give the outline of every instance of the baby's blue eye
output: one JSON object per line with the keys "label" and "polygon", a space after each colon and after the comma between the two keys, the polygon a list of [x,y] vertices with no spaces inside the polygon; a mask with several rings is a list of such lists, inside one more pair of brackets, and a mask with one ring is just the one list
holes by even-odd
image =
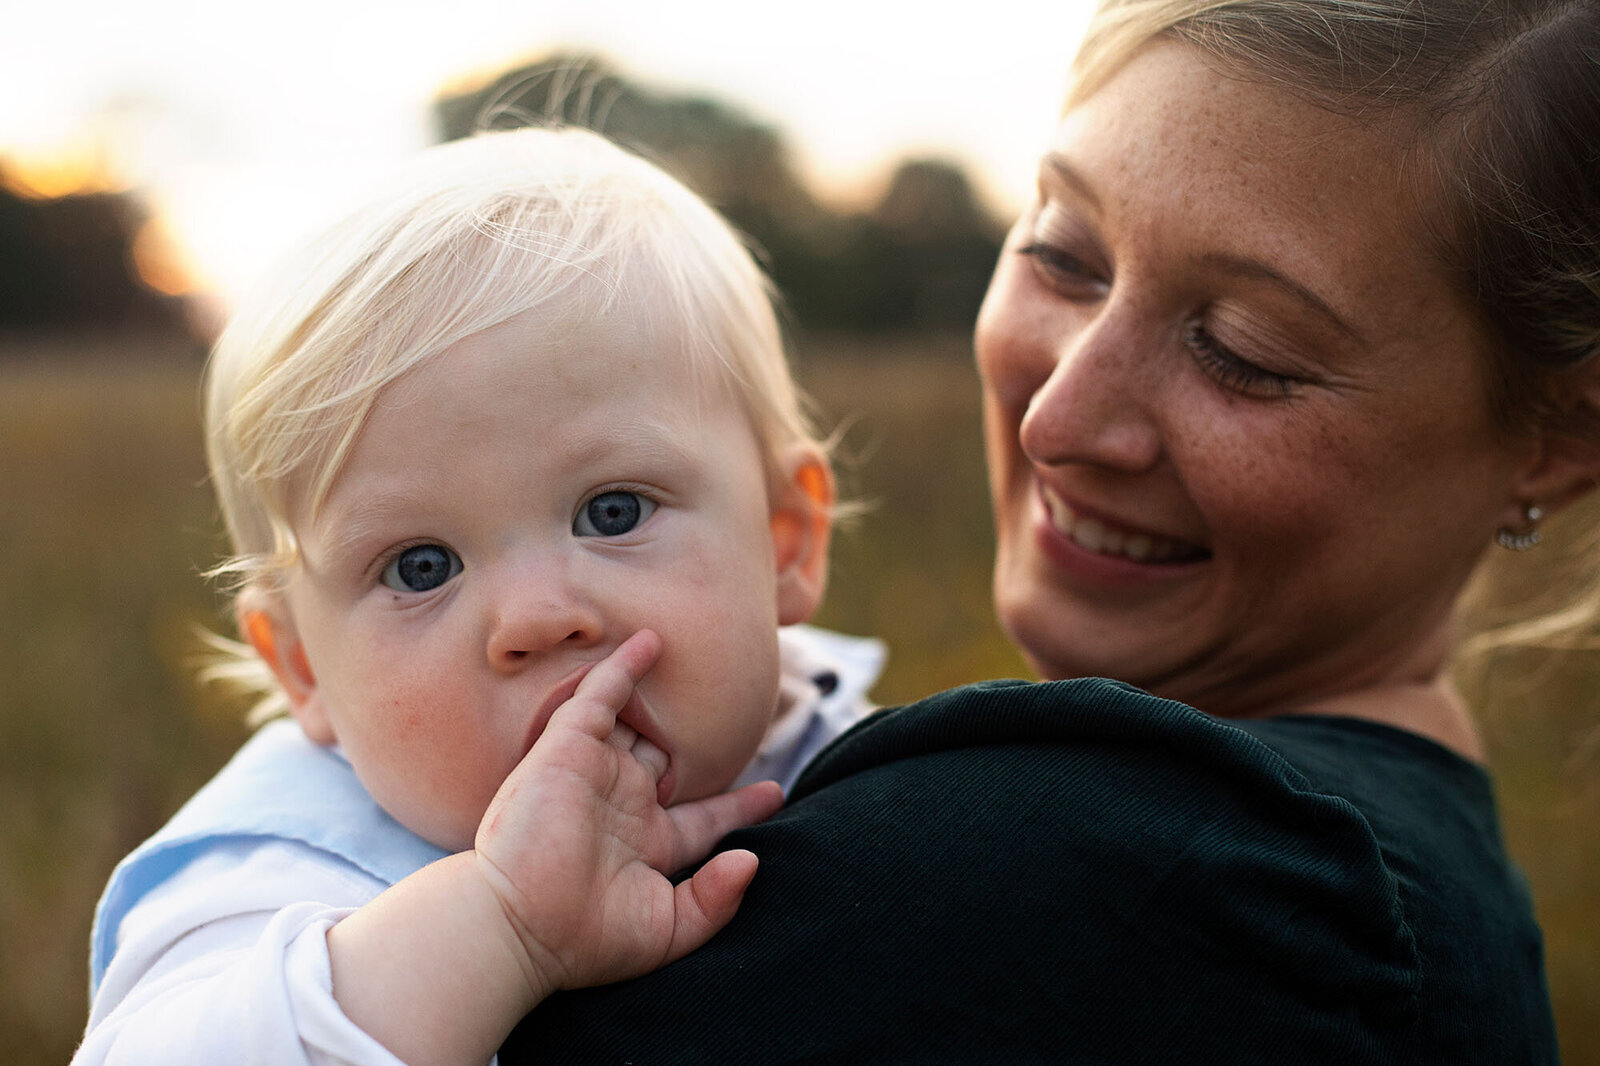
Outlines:
{"label": "baby's blue eye", "polygon": [[608,491],[595,496],[586,503],[574,520],[573,532],[579,536],[615,537],[629,532],[654,511],[655,502],[636,493],[625,491]]}
{"label": "baby's blue eye", "polygon": [[396,591],[425,592],[438,587],[462,571],[463,565],[459,557],[447,548],[434,544],[425,544],[406,549],[387,564],[380,578],[383,585]]}

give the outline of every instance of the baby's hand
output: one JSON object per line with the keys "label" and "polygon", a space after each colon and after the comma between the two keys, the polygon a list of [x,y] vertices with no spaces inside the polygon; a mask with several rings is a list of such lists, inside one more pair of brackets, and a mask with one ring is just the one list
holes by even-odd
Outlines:
{"label": "baby's hand", "polygon": [[730,921],[756,868],[756,857],[745,850],[718,853],[690,879],[674,887],[667,875],[701,860],[725,833],[768,817],[782,805],[781,789],[771,781],[664,810],[658,801],[657,786],[668,765],[667,755],[617,718],[662,650],[658,636],[641,630],[588,672],[571,699],[558,708],[533,748],[503,784],[480,823],[475,844],[478,866],[497,896],[526,959],[525,973],[536,1001],[555,990],[601,984],[647,973],[696,949]]}

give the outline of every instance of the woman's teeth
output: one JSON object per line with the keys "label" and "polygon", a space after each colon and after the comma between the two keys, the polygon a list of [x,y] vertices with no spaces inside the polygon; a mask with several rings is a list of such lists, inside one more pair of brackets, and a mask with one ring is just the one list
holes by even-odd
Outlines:
{"label": "woman's teeth", "polygon": [[1203,552],[1188,543],[1143,533],[1130,533],[1108,527],[1094,518],[1078,516],[1064,503],[1046,491],[1043,497],[1054,527],[1085,550],[1099,554],[1123,557],[1138,562],[1188,561],[1203,556]]}

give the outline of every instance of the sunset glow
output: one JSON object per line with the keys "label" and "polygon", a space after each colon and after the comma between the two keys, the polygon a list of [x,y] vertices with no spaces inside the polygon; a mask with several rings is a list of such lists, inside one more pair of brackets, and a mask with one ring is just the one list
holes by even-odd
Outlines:
{"label": "sunset glow", "polygon": [[663,4],[634,0],[461,0],[444,10],[424,0],[399,0],[381,7],[352,0],[283,0],[267,9],[170,0],[133,5],[90,0],[77,5],[18,4],[0,41],[0,176],[18,190],[37,198],[132,188],[158,223],[139,258],[140,275],[164,293],[198,286],[227,300],[254,280],[291,243],[332,215],[393,161],[433,141],[432,100],[552,51],[584,51],[603,56],[631,80],[658,91],[710,95],[783,132],[801,175],[825,198],[859,205],[880,190],[895,162],[907,156],[934,156],[961,161],[999,212],[1013,212],[1027,194],[1032,168],[1056,116],[1070,56],[1088,10],[1088,0],[996,0],[974,15],[908,18],[901,5],[819,0],[802,12],[717,0]]}
{"label": "sunset glow", "polygon": [[48,199],[71,195],[123,192],[128,191],[128,183],[117,178],[108,167],[103,154],[90,144],[64,144],[54,151],[22,155],[0,155],[0,182],[19,195],[31,198]]}

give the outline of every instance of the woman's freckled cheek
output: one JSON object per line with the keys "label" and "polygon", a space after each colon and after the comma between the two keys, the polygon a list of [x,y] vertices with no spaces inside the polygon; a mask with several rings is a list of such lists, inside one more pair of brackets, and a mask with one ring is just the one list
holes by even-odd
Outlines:
{"label": "woman's freckled cheek", "polygon": [[[1268,535],[1274,529],[1297,528],[1319,509],[1319,502],[1331,487],[1346,480],[1351,472],[1328,457],[1345,456],[1350,452],[1347,434],[1326,423],[1315,426],[1293,426],[1274,436],[1265,447],[1260,434],[1239,434],[1226,439],[1207,438],[1193,432],[1190,454],[1209,469],[1196,469],[1187,477],[1203,511],[1209,511],[1214,520],[1231,522],[1241,515],[1249,515],[1248,531],[1255,537]],[[1316,483],[1307,483],[1302,476],[1286,477],[1289,472],[1310,470],[1318,470]]]}
{"label": "woman's freckled cheek", "polygon": [[[1374,485],[1393,473],[1392,464],[1385,455],[1364,452],[1357,437],[1351,433],[1349,427],[1337,430],[1330,426],[1323,426],[1317,437],[1319,455],[1330,457],[1321,467],[1325,480],[1342,479],[1364,485]],[[1337,464],[1331,460],[1334,456],[1338,457]]]}

